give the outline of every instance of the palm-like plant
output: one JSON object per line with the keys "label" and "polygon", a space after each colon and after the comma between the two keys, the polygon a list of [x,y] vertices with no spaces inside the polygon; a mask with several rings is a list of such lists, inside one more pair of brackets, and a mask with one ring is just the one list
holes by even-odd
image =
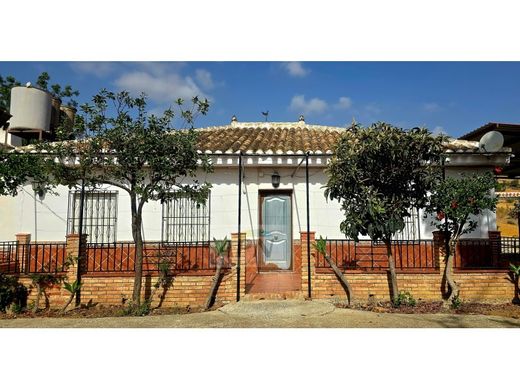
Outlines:
{"label": "palm-like plant", "polygon": [[314,246],[317,252],[321,254],[325,259],[334,272],[336,276],[346,291],[347,295],[348,305],[350,305],[352,298],[352,290],[350,285],[348,281],[344,275],[341,271],[337,266],[328,253],[326,249],[326,239],[323,239],[321,235],[320,238],[316,240]]}
{"label": "palm-like plant", "polygon": [[218,240],[214,238],[214,249],[217,257],[216,270],[208,296],[205,305],[205,310],[209,309],[214,301],[214,298],[216,294],[221,277],[224,260],[224,255],[228,249],[228,241],[227,236],[222,240]]}

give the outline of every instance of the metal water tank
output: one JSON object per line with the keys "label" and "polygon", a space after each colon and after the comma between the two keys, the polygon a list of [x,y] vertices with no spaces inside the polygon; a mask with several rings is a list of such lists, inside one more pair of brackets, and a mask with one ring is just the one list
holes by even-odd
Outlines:
{"label": "metal water tank", "polygon": [[10,113],[12,117],[10,120],[10,130],[20,129],[41,130],[48,132],[50,128],[52,95],[49,92],[33,87],[20,86],[11,88],[11,94]]}

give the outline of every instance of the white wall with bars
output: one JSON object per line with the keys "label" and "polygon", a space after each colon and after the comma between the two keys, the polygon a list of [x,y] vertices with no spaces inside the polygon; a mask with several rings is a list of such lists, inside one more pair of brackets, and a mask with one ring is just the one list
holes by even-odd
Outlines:
{"label": "white wall with bars", "polygon": [[[35,199],[32,187],[29,183],[16,197],[0,197],[0,241],[12,240],[17,232],[25,232],[32,233],[33,240],[36,236],[39,241],[63,241],[67,230],[69,188],[60,186],[56,190],[57,194],[47,194],[43,200]],[[302,166],[294,173],[295,167],[287,167],[283,168],[274,166],[254,167],[246,166],[242,191],[242,231],[247,233],[248,238],[258,238],[258,191],[262,189],[272,189],[271,174],[276,170],[281,176],[280,189],[291,189],[293,193],[293,238],[298,240],[300,231],[306,231],[306,203],[305,170]],[[216,167],[213,173],[201,174],[198,179],[212,183],[209,214],[210,228],[208,235],[209,239],[223,237],[237,231],[238,195],[238,172],[236,167]],[[310,168],[310,192],[311,230],[322,236],[330,238],[344,238],[338,227],[343,217],[339,203],[324,199],[323,187],[327,177],[321,168]],[[117,202],[117,218],[115,234],[118,241],[132,241],[130,205],[129,194],[112,186],[103,186],[103,191],[118,191]],[[145,240],[158,241],[163,238],[163,205],[159,202],[148,202],[143,209],[143,231]],[[489,230],[496,230],[496,217],[494,212],[487,212],[479,218],[479,228],[466,237],[486,238]],[[418,214],[421,239],[431,239],[434,228],[431,224],[431,218],[425,219],[421,210]],[[183,184],[189,184],[192,180],[187,178]]]}

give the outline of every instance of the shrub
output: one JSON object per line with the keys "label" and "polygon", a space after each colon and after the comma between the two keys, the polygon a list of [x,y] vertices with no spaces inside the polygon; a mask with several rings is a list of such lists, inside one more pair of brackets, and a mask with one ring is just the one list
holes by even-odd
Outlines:
{"label": "shrub", "polygon": [[405,291],[401,291],[393,302],[394,307],[407,306],[413,307],[416,306],[416,301],[413,297],[410,292]]}
{"label": "shrub", "polygon": [[7,308],[11,305],[13,305],[13,310],[17,310],[22,311],[27,304],[27,300],[28,292],[26,287],[19,283],[17,277],[8,276],[0,273],[0,312],[5,312]]}
{"label": "shrub", "polygon": [[458,294],[452,298],[451,303],[451,308],[454,309],[458,309],[462,305],[462,301]]}
{"label": "shrub", "polygon": [[146,299],[144,303],[137,304],[133,302],[131,302],[123,308],[122,313],[125,316],[145,316],[151,313],[151,303],[147,300]]}

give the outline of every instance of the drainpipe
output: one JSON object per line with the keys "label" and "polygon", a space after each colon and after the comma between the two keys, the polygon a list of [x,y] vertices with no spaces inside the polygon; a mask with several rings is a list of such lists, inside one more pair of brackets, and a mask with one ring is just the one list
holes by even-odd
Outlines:
{"label": "drainpipe", "polygon": [[238,302],[240,299],[240,276],[241,266],[240,268],[241,260],[241,197],[242,175],[242,153],[240,150],[239,157],[239,170],[238,193],[238,241],[237,248],[238,252],[237,261],[237,284],[236,301]]}
{"label": "drainpipe", "polygon": [[308,278],[308,297],[311,298],[311,267],[310,260],[311,262],[309,234],[310,230],[310,212],[309,189],[309,151],[306,154],[306,163],[305,167],[306,177],[306,192],[307,224],[307,256]]}

